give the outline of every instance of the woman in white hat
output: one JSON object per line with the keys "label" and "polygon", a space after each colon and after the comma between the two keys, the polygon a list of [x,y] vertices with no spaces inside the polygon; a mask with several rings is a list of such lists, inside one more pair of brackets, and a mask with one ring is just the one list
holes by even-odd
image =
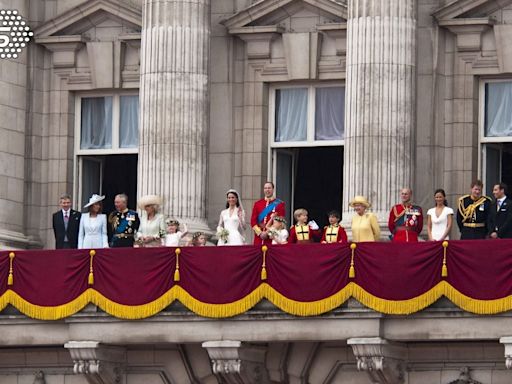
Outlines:
{"label": "woman in white hat", "polygon": [[349,204],[353,209],[354,207],[355,214],[352,219],[352,237],[354,242],[369,242],[378,241],[380,238],[380,230],[377,218],[373,213],[365,212],[371,205],[364,196],[355,196]]}
{"label": "woman in white hat", "polygon": [[138,207],[143,211],[140,217],[140,225],[135,238],[134,247],[156,247],[161,246],[161,242],[166,233],[166,227],[164,217],[161,213],[158,212],[162,201],[159,195],[145,195],[138,200]]}
{"label": "woman in white hat", "polygon": [[102,205],[101,201],[106,197],[95,194],[90,197],[88,204],[83,207],[88,209],[88,213],[82,214],[79,228],[78,249],[108,248],[107,227],[107,222],[106,215],[101,213],[102,211]]}

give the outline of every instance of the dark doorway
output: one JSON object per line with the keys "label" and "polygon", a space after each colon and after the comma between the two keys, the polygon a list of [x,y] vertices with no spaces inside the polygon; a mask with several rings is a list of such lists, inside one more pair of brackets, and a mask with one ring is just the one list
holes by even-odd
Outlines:
{"label": "dark doorway", "polygon": [[509,187],[507,193],[511,196],[512,180],[512,143],[507,143],[503,145],[503,152],[501,162],[502,175],[501,176],[501,181],[505,183]]}
{"label": "dark doorway", "polygon": [[125,193],[128,197],[128,207],[131,209],[136,209],[137,187],[137,168],[138,156],[135,154],[127,155],[109,155],[104,157],[104,164],[102,186],[102,192],[105,196],[103,207],[103,211],[107,213],[114,211],[114,196],[120,193]]}
{"label": "dark doorway", "polygon": [[314,147],[312,148],[302,148],[298,149],[294,195],[294,209],[301,208],[307,209],[309,214],[309,220],[315,220],[321,228],[328,224],[328,220],[327,213],[332,210],[341,211],[342,195],[343,149],[343,147]]}

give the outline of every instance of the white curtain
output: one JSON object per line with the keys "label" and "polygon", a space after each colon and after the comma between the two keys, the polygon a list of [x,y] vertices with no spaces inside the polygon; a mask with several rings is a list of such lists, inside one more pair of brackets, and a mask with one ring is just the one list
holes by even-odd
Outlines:
{"label": "white curtain", "polygon": [[512,82],[502,82],[498,83],[490,83],[486,84],[486,99],[485,136],[489,137],[512,136]]}
{"label": "white curtain", "polygon": [[307,125],[308,93],[307,88],[295,88],[291,89],[282,89],[276,90],[276,125],[275,142],[294,141],[305,141],[307,138]]}
{"label": "white curtain", "polygon": [[98,149],[111,148],[112,144],[112,97],[100,97],[82,98],[81,103],[81,136],[80,149]]}
{"label": "white curtain", "polygon": [[345,93],[343,87],[327,87],[323,88],[316,88],[316,97],[315,136],[315,140],[340,140],[344,138],[344,103]]}
{"label": "white curtain", "polygon": [[139,95],[134,95],[130,96],[120,96],[120,148],[136,148],[138,145],[138,131],[139,109]]}

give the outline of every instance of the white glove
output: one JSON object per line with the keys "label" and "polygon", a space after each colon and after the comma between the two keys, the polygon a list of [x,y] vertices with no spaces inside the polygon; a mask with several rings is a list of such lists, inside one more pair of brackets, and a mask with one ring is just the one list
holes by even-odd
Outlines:
{"label": "white glove", "polygon": [[308,225],[312,228],[310,229],[316,230],[320,229],[319,228],[318,224],[313,220],[312,220],[308,222]]}

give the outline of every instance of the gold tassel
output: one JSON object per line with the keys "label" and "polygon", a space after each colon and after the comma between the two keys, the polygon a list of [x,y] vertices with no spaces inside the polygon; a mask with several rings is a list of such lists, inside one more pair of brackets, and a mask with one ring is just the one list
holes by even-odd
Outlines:
{"label": "gold tassel", "polygon": [[267,279],[266,262],[266,253],[268,249],[269,248],[265,245],[263,245],[261,249],[262,249],[263,254],[263,258],[261,274],[261,280],[265,280]]}
{"label": "gold tassel", "polygon": [[447,253],[448,241],[444,240],[442,244],[443,248],[443,258],[442,273],[442,277],[447,277],[448,275],[448,271],[446,263]]}
{"label": "gold tassel", "polygon": [[180,248],[176,248],[175,250],[176,258],[176,263],[174,275],[174,280],[175,282],[179,282],[180,280],[179,261],[179,256],[181,252],[181,250]]}
{"label": "gold tassel", "polygon": [[9,255],[10,261],[10,265],[7,284],[8,286],[12,286],[14,281],[13,276],[13,260],[15,256],[15,254],[14,252],[10,252]]}
{"label": "gold tassel", "polygon": [[95,250],[90,250],[89,254],[90,256],[90,272],[88,278],[88,285],[93,285],[94,283],[93,264],[93,259],[96,253]]}
{"label": "gold tassel", "polygon": [[350,247],[351,251],[351,261],[349,271],[349,278],[355,278],[355,271],[354,262],[355,250],[357,246],[356,243],[351,243]]}

